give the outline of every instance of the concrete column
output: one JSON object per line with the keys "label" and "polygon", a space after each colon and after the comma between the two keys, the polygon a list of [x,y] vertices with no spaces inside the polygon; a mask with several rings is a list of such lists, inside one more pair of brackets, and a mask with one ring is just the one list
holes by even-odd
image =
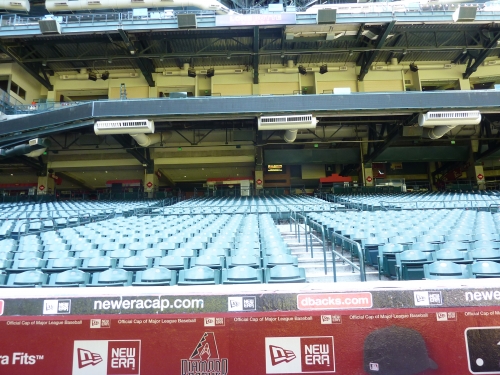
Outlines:
{"label": "concrete column", "polygon": [[[264,185],[263,171],[261,170],[256,170],[255,173],[255,178],[254,185],[257,190],[262,189],[263,189]],[[259,181],[261,182],[259,185]]]}
{"label": "concrete column", "polygon": [[363,170],[364,186],[373,186],[376,184],[375,183],[373,175],[372,164],[370,163],[368,164],[364,164],[363,166]]}
{"label": "concrete column", "polygon": [[55,180],[47,175],[43,176],[39,176],[38,179],[38,184],[37,195],[49,195],[54,193],[55,184]]}
{"label": "concrete column", "polygon": [[432,174],[436,169],[435,162],[429,162],[428,165],[428,176],[429,184],[431,187],[432,191],[437,191],[437,189],[435,185],[434,187],[433,181]]}
{"label": "concrete column", "polygon": [[485,180],[484,169],[482,164],[477,164],[479,165],[474,165],[473,168],[470,168],[471,172],[473,172],[473,175],[469,176],[470,180],[474,181],[475,180],[478,186],[479,191],[480,190],[485,190],[486,186],[485,184]]}
{"label": "concrete column", "polygon": [[154,196],[154,192],[158,190],[159,186],[159,181],[158,176],[154,173],[150,174],[146,174],[145,176],[144,185],[144,192],[148,193],[148,198],[153,198]]}

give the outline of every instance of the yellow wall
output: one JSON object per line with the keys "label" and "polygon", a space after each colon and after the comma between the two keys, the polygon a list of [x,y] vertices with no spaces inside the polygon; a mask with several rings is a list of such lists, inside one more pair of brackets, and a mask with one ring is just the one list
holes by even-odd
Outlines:
{"label": "yellow wall", "polygon": [[302,179],[318,179],[322,177],[326,177],[325,170],[325,166],[322,164],[303,164],[301,169],[302,171]]}
{"label": "yellow wall", "polygon": [[22,99],[15,94],[11,93],[14,98],[25,104],[29,104],[35,99],[39,99],[42,85],[17,64],[11,63],[4,64],[0,64],[0,75],[12,75],[12,81],[14,82],[26,91],[26,98]]}

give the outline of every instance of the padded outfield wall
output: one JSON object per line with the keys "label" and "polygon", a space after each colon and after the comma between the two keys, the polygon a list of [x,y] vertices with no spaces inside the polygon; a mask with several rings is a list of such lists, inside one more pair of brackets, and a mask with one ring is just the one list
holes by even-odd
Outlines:
{"label": "padded outfield wall", "polygon": [[0,374],[114,375],[165,374],[188,375],[303,374],[457,375],[466,374],[500,374],[500,284],[496,279],[443,281],[358,283],[340,285],[312,284],[294,284],[274,286],[163,287],[44,289],[3,289],[0,301]]}

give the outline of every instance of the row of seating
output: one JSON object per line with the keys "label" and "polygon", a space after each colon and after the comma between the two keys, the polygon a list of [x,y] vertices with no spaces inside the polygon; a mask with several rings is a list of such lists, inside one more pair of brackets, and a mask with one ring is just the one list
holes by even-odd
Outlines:
{"label": "row of seating", "polygon": [[[430,280],[457,279],[482,278],[496,278],[500,277],[500,264],[494,262],[484,261],[476,262],[472,264],[459,264],[449,261],[439,261],[422,265],[423,269],[423,278]],[[407,275],[411,275],[411,279],[418,280],[416,277],[420,274],[419,266],[406,263]],[[401,278],[404,274],[403,268],[401,268]]]}
{"label": "row of seating", "polygon": [[218,270],[203,266],[198,266],[188,269],[183,269],[177,272],[164,267],[153,267],[140,271],[128,271],[124,269],[112,268],[102,272],[91,273],[76,269],[67,270],[60,273],[45,273],[39,270],[34,270],[10,274],[0,273],[0,287],[100,287],[115,286],[156,286],[238,284],[285,283],[305,282],[305,273],[303,269],[290,265],[284,265],[266,269],[257,269],[245,266],[240,266],[229,269]]}
{"label": "row of seating", "polygon": [[6,271],[10,273],[18,273],[28,270],[41,269],[45,272],[61,272],[69,269],[76,268],[91,272],[101,271],[111,268],[122,268],[128,270],[140,270],[155,266],[161,266],[170,269],[186,269],[197,266],[206,266],[210,268],[217,269],[232,268],[238,266],[248,266],[254,268],[269,268],[279,265],[291,265],[298,266],[298,261],[297,257],[286,253],[277,252],[276,254],[260,257],[259,254],[243,254],[230,256],[204,255],[188,257],[174,253],[174,254],[155,257],[148,257],[143,254],[139,254],[127,257],[114,257],[111,255],[99,255],[91,258],[67,257],[39,258],[41,257],[16,258],[12,259],[6,258],[0,258],[0,271]]}

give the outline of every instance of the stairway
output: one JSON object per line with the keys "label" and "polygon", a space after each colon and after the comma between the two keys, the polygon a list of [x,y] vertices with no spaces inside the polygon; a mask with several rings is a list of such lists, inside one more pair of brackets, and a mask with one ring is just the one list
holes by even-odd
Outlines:
{"label": "stairway", "polygon": [[[321,243],[313,238],[313,257],[311,257],[311,248],[308,241],[308,247],[309,251],[306,251],[304,229],[301,227],[300,238],[300,242],[298,242],[298,238],[294,230],[294,226],[292,223],[292,232],[289,224],[277,225],[277,226],[292,255],[298,256],[299,267],[304,268],[308,282],[313,283],[333,283],[333,269],[331,252],[327,249],[327,273],[325,276],[324,263],[323,247]],[[338,257],[336,261],[337,278],[337,282],[360,282],[359,271],[355,270],[352,273],[352,266],[344,262]],[[366,270],[366,277],[367,281],[378,281],[378,270],[367,265]],[[344,256],[350,259],[348,253],[344,251]],[[336,251],[341,252],[340,247],[336,247]],[[359,261],[355,260],[355,264],[359,265]]]}

